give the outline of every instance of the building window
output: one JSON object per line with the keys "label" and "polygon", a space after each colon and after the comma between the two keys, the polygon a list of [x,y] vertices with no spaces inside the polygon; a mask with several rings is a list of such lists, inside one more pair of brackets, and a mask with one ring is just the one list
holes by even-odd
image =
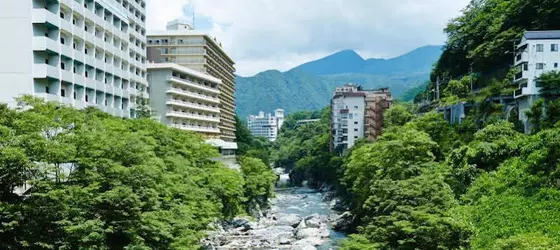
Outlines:
{"label": "building window", "polygon": [[85,101],[88,102],[89,101],[89,97],[87,93],[85,96]]}
{"label": "building window", "polygon": [[356,132],[358,132],[358,129],[356,128],[353,130]]}
{"label": "building window", "polygon": [[86,47],[84,51],[87,56],[88,54],[88,49]]}
{"label": "building window", "polygon": [[554,52],[558,52],[558,44],[551,44],[551,51]]}
{"label": "building window", "polygon": [[539,52],[543,52],[544,50],[544,45],[542,44],[537,44],[536,47],[536,51]]}
{"label": "building window", "polygon": [[73,67],[73,73],[76,73],[77,71],[76,67]]}
{"label": "building window", "polygon": [[65,44],[65,40],[64,37],[61,37],[60,39],[60,43],[63,44]]}
{"label": "building window", "polygon": [[62,12],[60,12],[60,18],[64,19],[65,18],[65,14]]}
{"label": "building window", "polygon": [[545,69],[544,68],[544,63],[537,63],[536,65],[536,69],[539,70]]}
{"label": "building window", "polygon": [[108,103],[107,99],[105,99],[104,104],[106,107],[108,104]]}
{"label": "building window", "polygon": [[73,99],[76,100],[77,98],[77,94],[74,90],[73,95]]}
{"label": "building window", "polygon": [[558,68],[558,63],[554,63],[554,68]]}
{"label": "building window", "polygon": [[61,69],[64,70],[65,70],[65,63],[63,62],[61,62]]}
{"label": "building window", "polygon": [[50,92],[50,90],[48,86],[46,86],[45,89],[45,93],[49,94]]}
{"label": "building window", "polygon": [[354,139],[358,139],[358,136],[354,136]]}
{"label": "building window", "polygon": [[523,66],[523,70],[526,71],[528,71],[529,70],[528,63],[525,63]]}
{"label": "building window", "polygon": [[85,77],[87,78],[89,75],[88,71],[85,72]]}
{"label": "building window", "polygon": [[65,97],[65,89],[61,89],[61,96],[64,97]]}
{"label": "building window", "polygon": [[356,125],[358,125],[358,122],[356,121],[353,123]]}

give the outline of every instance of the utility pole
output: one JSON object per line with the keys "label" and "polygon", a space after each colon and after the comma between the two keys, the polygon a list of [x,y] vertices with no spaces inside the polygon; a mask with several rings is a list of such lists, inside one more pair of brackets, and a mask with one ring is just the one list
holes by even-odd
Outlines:
{"label": "utility pole", "polygon": [[436,79],[436,100],[439,100],[440,98],[440,89],[439,91],[440,84],[439,75]]}
{"label": "utility pole", "polygon": [[473,84],[473,63],[471,63],[470,66],[470,84],[471,92],[474,93]]}

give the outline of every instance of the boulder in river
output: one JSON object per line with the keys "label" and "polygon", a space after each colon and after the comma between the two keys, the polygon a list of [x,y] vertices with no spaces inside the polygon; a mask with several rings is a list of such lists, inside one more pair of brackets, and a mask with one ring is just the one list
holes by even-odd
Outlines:
{"label": "boulder in river", "polygon": [[306,238],[295,242],[293,245],[297,249],[316,249],[315,246],[319,246],[323,244],[324,242],[325,241],[318,237],[313,237],[309,238]]}
{"label": "boulder in river", "polygon": [[294,228],[295,228],[299,225],[302,220],[302,217],[296,214],[277,214],[276,216],[278,225],[286,226],[290,226]]}
{"label": "boulder in river", "polygon": [[353,222],[354,218],[353,214],[350,212],[345,212],[337,218],[332,224],[332,228],[335,230],[343,232],[349,230]]}
{"label": "boulder in river", "polygon": [[328,221],[328,217],[325,215],[314,214],[305,218],[305,220],[304,220],[307,227],[318,228],[319,228]]}
{"label": "boulder in river", "polygon": [[304,228],[302,229],[298,229],[296,234],[296,238],[302,240],[300,239],[313,238],[328,238],[330,235],[329,231],[325,228]]}

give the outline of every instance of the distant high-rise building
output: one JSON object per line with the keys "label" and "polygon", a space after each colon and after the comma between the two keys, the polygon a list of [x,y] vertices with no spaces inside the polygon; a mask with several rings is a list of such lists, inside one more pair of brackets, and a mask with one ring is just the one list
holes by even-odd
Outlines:
{"label": "distant high-rise building", "polygon": [[528,134],[531,130],[531,125],[528,121],[527,115],[525,114],[539,97],[540,91],[540,85],[538,78],[544,73],[556,70],[560,70],[560,52],[559,48],[560,40],[560,30],[554,30],[550,31],[529,31],[525,32],[523,37],[516,49],[516,56],[514,62],[515,67],[520,71],[515,76],[514,81],[519,87],[514,94],[518,104],[519,118],[525,125],[525,130]]}
{"label": "distant high-rise building", "polygon": [[264,137],[272,141],[277,141],[278,133],[284,122],[284,110],[280,109],[276,109],[274,112],[274,115],[270,113],[265,115],[265,113],[261,111],[257,116],[252,115],[248,117],[248,127],[252,135],[258,137]]}
{"label": "distant high-rise building", "polygon": [[148,64],[148,70],[149,74],[148,79],[150,87],[150,104],[155,115],[162,123],[172,127],[199,133],[210,139],[216,139],[220,137],[220,130],[218,127],[220,119],[219,98],[221,80],[206,74],[172,63],[160,63],[158,64]]}
{"label": "distant high-rise building", "polygon": [[155,31],[148,34],[148,60],[157,63],[175,63],[215,77],[221,80],[220,91],[220,123],[219,128],[221,132],[221,139],[231,142],[235,140],[235,100],[234,96],[235,90],[234,62],[223,49],[220,43],[208,35],[194,30],[188,21],[179,19],[169,22],[165,31]]}
{"label": "distant high-rise building", "polygon": [[362,90],[358,87],[352,84],[347,84],[343,86],[336,88],[331,101],[331,107],[332,111],[331,116],[331,132],[332,150],[344,151],[352,147],[359,140],[365,138],[372,141],[377,139],[382,133],[384,119],[383,114],[391,105],[393,100],[391,95],[388,89],[372,90]]}
{"label": "distant high-rise building", "polygon": [[120,0],[116,1],[90,0],[47,1],[43,0],[2,0],[0,11],[0,24],[3,34],[7,34],[0,47],[0,53],[5,60],[0,60],[0,101],[15,106],[14,98],[23,95],[31,95],[51,101],[57,101],[77,108],[96,107],[112,115],[123,117],[136,117],[136,102],[148,97],[146,74],[145,2],[141,0]]}

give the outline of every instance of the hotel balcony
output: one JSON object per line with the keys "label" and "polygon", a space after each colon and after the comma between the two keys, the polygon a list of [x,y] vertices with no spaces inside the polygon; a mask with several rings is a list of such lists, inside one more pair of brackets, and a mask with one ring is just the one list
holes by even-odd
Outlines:
{"label": "hotel balcony", "polygon": [[194,109],[202,111],[206,111],[216,113],[220,113],[220,109],[216,107],[216,108],[210,106],[202,105],[196,103],[186,102],[178,100],[168,100],[165,105],[178,106],[186,108]]}
{"label": "hotel balcony", "polygon": [[45,24],[51,27],[58,27],[59,19],[59,17],[55,14],[45,9],[33,9],[32,14],[32,23],[38,23]]}
{"label": "hotel balcony", "polygon": [[45,51],[54,53],[58,54],[59,50],[57,41],[51,39],[46,37],[33,37],[33,50],[36,51]]}
{"label": "hotel balcony", "polygon": [[36,78],[43,79],[47,78],[60,79],[59,70],[57,67],[46,64],[37,64],[33,65],[33,77]]}
{"label": "hotel balcony", "polygon": [[179,112],[171,111],[172,112],[167,112],[166,116],[168,117],[172,117],[188,119],[203,121],[219,123],[220,119],[221,118],[217,117],[206,116],[195,114],[187,113],[183,112]]}
{"label": "hotel balcony", "polygon": [[220,133],[220,129],[215,127],[201,126],[180,125],[172,125],[172,127],[183,130],[198,132],[207,133],[213,133],[218,134]]}
{"label": "hotel balcony", "polygon": [[186,86],[190,87],[204,91],[210,92],[211,93],[218,94],[221,92],[217,89],[216,89],[200,85],[200,84],[190,82],[188,80],[175,77],[168,77],[167,80],[173,83],[181,84]]}
{"label": "hotel balcony", "polygon": [[166,93],[171,94],[175,94],[184,96],[207,102],[216,103],[214,104],[219,104],[220,102],[219,98],[210,97],[205,95],[203,95],[189,91],[184,90],[175,88],[170,88],[170,89],[166,91]]}

